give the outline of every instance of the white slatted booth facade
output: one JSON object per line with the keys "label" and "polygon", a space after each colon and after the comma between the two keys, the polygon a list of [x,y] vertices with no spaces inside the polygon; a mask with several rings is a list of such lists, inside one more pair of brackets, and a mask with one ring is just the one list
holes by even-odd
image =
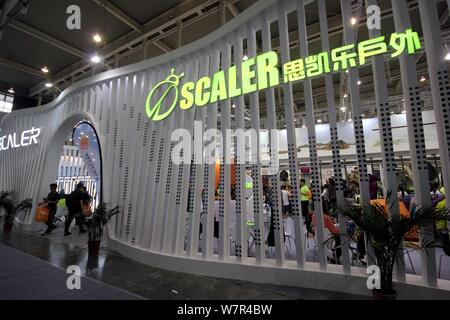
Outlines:
{"label": "white slatted booth facade", "polygon": [[[239,70],[244,54],[251,58],[260,53],[272,50],[271,34],[275,29],[280,39],[278,50],[279,64],[291,61],[287,14],[296,14],[299,36],[299,56],[309,56],[304,5],[314,2],[310,0],[285,1],[261,0],[223,27],[204,38],[165,55],[97,75],[74,84],[48,105],[32,109],[17,111],[2,117],[1,135],[39,127],[41,131],[38,144],[0,152],[0,190],[16,190],[20,198],[30,197],[37,201],[46,192],[49,182],[54,181],[62,146],[67,135],[79,121],[86,120],[92,123],[99,135],[103,161],[103,200],[113,206],[119,205],[123,211],[109,225],[110,246],[125,255],[148,264],[177,271],[260,282],[315,288],[369,295],[366,284],[367,274],[364,268],[351,266],[348,250],[343,250],[342,265],[327,264],[325,248],[319,245],[316,262],[305,261],[305,237],[301,209],[292,84],[286,83],[249,94],[247,106],[242,96],[186,110],[176,107],[171,115],[163,121],[153,121],[147,117],[144,108],[147,96],[153,85],[166,78],[173,67],[176,74],[185,73],[180,82],[194,81],[235,64]],[[223,133],[228,129],[246,128],[245,114],[250,117],[250,127],[259,132],[261,127],[260,100],[264,96],[267,119],[265,129],[277,129],[275,101],[278,94],[281,98],[286,124],[290,173],[294,191],[293,212],[295,247],[294,260],[286,258],[286,249],[283,239],[279,173],[271,175],[275,247],[270,254],[265,241],[267,236],[264,224],[261,165],[236,165],[236,211],[231,209],[230,189],[231,165],[220,162],[220,190],[219,239],[214,239],[214,218],[215,168],[209,164],[176,164],[171,161],[171,153],[175,143],[171,141],[171,133],[180,127],[194,133],[194,120],[202,120],[203,130],[216,128]],[[442,58],[442,44],[435,1],[418,0],[437,125],[446,196],[450,198],[450,90],[447,68]],[[417,203],[425,205],[429,202],[425,161],[425,150],[420,98],[414,56],[404,53],[399,57]],[[396,188],[394,160],[386,80],[382,55],[372,58],[375,90],[386,191]],[[435,255],[432,249],[422,255],[422,276],[406,274],[401,264],[396,269],[396,288],[400,297],[449,297],[450,283],[437,278]],[[311,79],[304,79],[303,86],[315,212],[317,218],[317,242],[322,243],[324,239],[317,151]],[[351,68],[347,76],[354,127],[362,204],[368,205],[369,192],[362,119],[358,85],[358,68]],[[331,74],[325,74],[325,80],[334,174],[337,181],[338,205],[343,202],[341,164],[336,123],[335,96]],[[247,225],[244,218],[246,170],[250,170],[253,179],[254,243],[250,257],[246,238]],[[406,0],[394,0],[392,4],[396,32],[404,32],[411,25]],[[322,51],[330,51],[325,0],[316,0],[320,11],[320,30]],[[354,30],[349,23],[344,23],[343,45],[353,43]],[[341,0],[343,22],[350,21],[350,0]],[[28,216],[25,220],[15,222],[23,228],[33,228],[33,216]],[[228,236],[232,220],[235,224],[236,238],[233,243]],[[378,37],[380,30],[369,30],[369,37]],[[341,231],[345,234],[345,220],[340,216]],[[366,0],[366,5],[377,4],[377,0]],[[422,237],[429,236],[429,230],[422,230]],[[269,155],[273,159],[279,155],[274,151]],[[199,237],[200,221],[204,229]],[[230,141],[224,141],[225,151]]]}

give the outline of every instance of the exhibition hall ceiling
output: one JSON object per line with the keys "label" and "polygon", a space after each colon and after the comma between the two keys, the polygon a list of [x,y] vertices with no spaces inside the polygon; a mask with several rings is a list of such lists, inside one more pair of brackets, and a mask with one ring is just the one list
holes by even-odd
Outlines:
{"label": "exhibition hall ceiling", "polygon": [[[169,52],[203,37],[232,19],[251,6],[257,0],[166,0],[162,1],[134,0],[73,0],[13,0],[0,2],[2,8],[9,2],[28,8],[24,10],[11,10],[5,24],[0,24],[0,91],[13,87],[17,94],[37,99],[41,95],[43,103],[49,102],[63,90],[74,82],[100,72],[120,67]],[[342,23],[340,1],[327,0],[330,48],[342,46]],[[318,10],[316,0],[305,6],[310,54],[320,52],[321,47]],[[367,110],[369,114],[374,91],[371,66],[360,67],[361,93],[362,102],[369,100]],[[385,63],[387,73],[390,96],[401,95],[401,87],[398,60],[392,60]],[[351,14],[358,17],[356,43],[367,38],[366,20],[364,1],[354,0]],[[388,36],[395,31],[390,0],[380,0],[382,35]],[[297,19],[294,13],[288,16],[292,59],[299,57]],[[314,99],[320,117],[320,108],[327,109],[323,78],[312,80]],[[345,103],[345,75],[336,72],[333,76],[338,107]],[[80,8],[81,26],[80,30],[69,30],[66,23],[70,15],[66,11],[74,3]],[[448,12],[445,1],[437,1],[440,15],[444,42],[450,40]],[[408,1],[413,29],[422,34],[417,0]],[[295,111],[300,113],[304,110],[302,84],[294,86]],[[417,54],[418,77],[427,77],[424,54]],[[277,47],[279,40],[277,27],[272,27],[273,48]],[[93,64],[89,59],[96,54],[102,59],[101,63]],[[98,33],[103,40],[98,44],[91,38]],[[428,91],[428,81],[423,81],[423,91]],[[45,74],[40,69],[46,65],[50,72]],[[46,88],[45,82],[51,82],[54,87]]]}

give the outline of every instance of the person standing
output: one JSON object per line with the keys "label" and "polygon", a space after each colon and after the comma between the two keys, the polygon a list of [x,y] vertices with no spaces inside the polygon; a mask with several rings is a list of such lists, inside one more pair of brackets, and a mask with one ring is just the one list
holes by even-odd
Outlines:
{"label": "person standing", "polygon": [[308,232],[314,235],[314,232],[311,226],[311,220],[309,214],[309,201],[311,196],[311,192],[307,185],[306,184],[304,179],[300,179],[300,196],[302,215],[304,219],[306,224],[307,232]]}
{"label": "person standing", "polygon": [[282,199],[283,209],[283,213],[284,217],[288,217],[287,216],[290,212],[290,208],[289,195],[288,191],[287,191],[285,186],[281,186]]}
{"label": "person standing", "polygon": [[328,180],[328,193],[329,207],[332,211],[336,210],[337,206],[336,186],[336,185],[335,181],[331,176]]}
{"label": "person standing", "polygon": [[52,183],[51,185],[50,183],[50,191],[47,196],[44,200],[48,207],[49,213],[47,223],[46,221],[47,229],[42,235],[50,234],[53,230],[57,228],[53,223],[55,216],[57,208],[57,204],[60,198],[60,196],[58,192],[57,191],[57,185],[56,183]]}
{"label": "person standing", "polygon": [[82,233],[88,231],[83,228],[82,218],[83,216],[82,211],[83,203],[86,199],[84,193],[84,186],[80,181],[77,185],[75,190],[69,195],[67,201],[66,199],[66,203],[68,210],[68,217],[65,223],[65,229],[64,236],[72,235],[69,231],[70,225],[74,218],[75,218],[79,226],[79,232]]}

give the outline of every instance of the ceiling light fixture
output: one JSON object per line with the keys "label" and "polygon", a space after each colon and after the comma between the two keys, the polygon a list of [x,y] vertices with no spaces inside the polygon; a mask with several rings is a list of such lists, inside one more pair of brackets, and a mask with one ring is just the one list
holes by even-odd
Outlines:
{"label": "ceiling light fixture", "polygon": [[355,25],[357,22],[357,21],[356,17],[351,17],[350,21],[351,25]]}
{"label": "ceiling light fixture", "polygon": [[246,55],[243,56],[243,61],[244,61],[248,60],[248,56]]}
{"label": "ceiling light fixture", "polygon": [[420,83],[421,82],[427,81],[426,80],[425,76],[422,75],[420,79]]}
{"label": "ceiling light fixture", "polygon": [[98,33],[96,34],[92,37],[95,42],[98,43],[102,42],[102,38],[101,37]]}
{"label": "ceiling light fixture", "polygon": [[347,111],[346,110],[346,107],[342,107],[339,109],[343,112]]}
{"label": "ceiling light fixture", "polygon": [[45,82],[45,87],[50,88],[53,86],[52,83],[48,82],[46,84]]}
{"label": "ceiling light fixture", "polygon": [[321,123],[323,121],[321,119],[317,119],[317,123]]}
{"label": "ceiling light fixture", "polygon": [[98,55],[95,55],[91,57],[91,61],[94,63],[98,63],[102,60],[101,59]]}
{"label": "ceiling light fixture", "polygon": [[361,80],[358,80],[357,83],[359,85],[363,84],[362,83]]}
{"label": "ceiling light fixture", "polygon": [[11,87],[8,91],[9,93],[14,94],[15,92],[13,88]]}
{"label": "ceiling light fixture", "polygon": [[447,52],[446,56],[445,54],[445,59],[446,61],[450,61],[450,52]]}
{"label": "ceiling light fixture", "polygon": [[346,94],[344,94],[343,97],[346,98],[349,96]]}
{"label": "ceiling light fixture", "polygon": [[47,66],[43,66],[41,69],[42,72],[45,73],[49,73],[49,68],[48,70]]}

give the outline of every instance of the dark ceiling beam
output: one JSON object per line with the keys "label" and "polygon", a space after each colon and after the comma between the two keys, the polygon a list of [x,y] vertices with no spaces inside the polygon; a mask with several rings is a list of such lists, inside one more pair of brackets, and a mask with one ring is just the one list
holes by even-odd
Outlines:
{"label": "dark ceiling beam", "polygon": [[121,21],[129,26],[136,31],[140,33],[143,33],[143,26],[123,11],[110,2],[106,0],[94,0],[94,2],[103,7],[110,13],[115,17]]}
{"label": "dark ceiling beam", "polygon": [[238,8],[236,7],[234,3],[229,3],[225,5],[227,6],[227,7],[230,12],[233,16],[234,17],[236,17],[240,12]]}
{"label": "dark ceiling beam", "polygon": [[12,27],[29,35],[54,46],[65,51],[81,58],[89,60],[91,58],[87,54],[80,50],[58,39],[32,27],[21,22],[16,20],[12,20],[8,25]]}
{"label": "dark ceiling beam", "polygon": [[175,50],[172,48],[162,40],[156,40],[158,41],[154,41],[153,44],[166,53]]}
{"label": "dark ceiling beam", "polygon": [[[144,32],[141,34],[134,30],[108,44],[101,49],[99,53],[104,59],[104,61],[113,61],[117,55],[122,57],[122,52],[128,50],[129,53],[134,50],[141,50],[143,42],[148,39],[149,43],[153,43],[177,32],[176,23],[181,20],[184,28],[220,10],[220,6],[213,5],[222,1],[220,0],[190,0],[181,3],[149,21],[143,25]],[[54,82],[58,83],[66,78],[71,77],[77,74],[81,71],[89,68],[89,64],[82,60],[70,65],[54,75]],[[41,92],[46,90],[43,82],[33,86],[30,90],[30,95],[33,96],[37,95]],[[240,0],[228,0],[228,3],[234,3]],[[174,16],[169,20],[167,17]],[[211,9],[206,10],[204,9],[211,7]],[[128,49],[132,46],[133,50]]]}
{"label": "dark ceiling beam", "polygon": [[35,76],[42,78],[46,78],[46,76],[39,70],[8,59],[0,57],[0,64],[2,64],[19,71],[34,75]]}

